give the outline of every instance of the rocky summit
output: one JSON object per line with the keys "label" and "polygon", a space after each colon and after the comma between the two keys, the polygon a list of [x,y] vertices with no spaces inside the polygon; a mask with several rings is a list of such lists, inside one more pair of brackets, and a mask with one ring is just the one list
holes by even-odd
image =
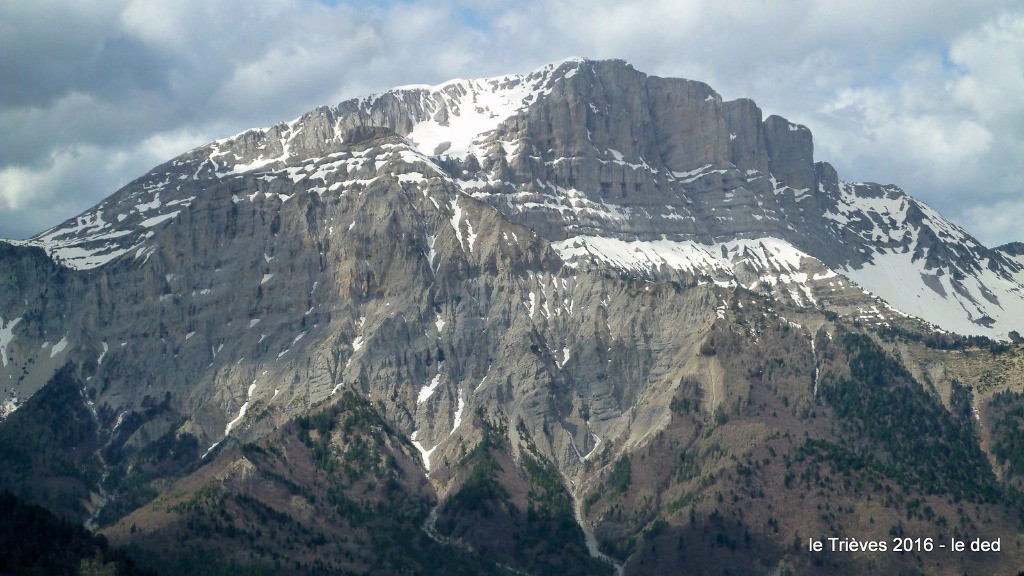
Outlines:
{"label": "rocky summit", "polygon": [[[844,182],[829,163],[814,161],[811,130],[760,110],[750,99],[727,101],[702,82],[648,76],[624,62],[569,59],[526,74],[405,87],[311,111],[292,121],[211,142],[162,164],[72,220],[24,241],[0,241],[0,379],[6,392],[0,412],[0,487],[104,534],[144,568],[167,574],[271,571],[350,574],[964,573],[1021,566],[1024,391],[1024,252],[1017,243],[991,249],[894,185]],[[832,537],[887,543],[885,552],[815,551],[811,541]],[[937,546],[953,540],[1001,540],[1000,552],[960,553]],[[905,539],[931,539],[934,548],[892,552]]]}

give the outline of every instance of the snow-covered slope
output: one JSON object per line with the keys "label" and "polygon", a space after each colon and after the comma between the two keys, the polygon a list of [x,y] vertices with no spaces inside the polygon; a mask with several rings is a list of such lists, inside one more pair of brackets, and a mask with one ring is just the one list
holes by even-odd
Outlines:
{"label": "snow-covered slope", "polygon": [[[417,122],[407,136],[422,153],[433,155],[444,155],[463,160],[471,154],[481,158],[488,154],[485,138],[511,117],[551,93],[550,83],[573,76],[582,59],[572,58],[540,68],[527,75],[511,75],[477,80],[469,79],[453,80],[437,86],[412,86],[396,89],[391,92],[410,92],[419,99],[419,103],[426,118]],[[517,146],[516,142],[502,142],[505,154],[513,154]],[[554,70],[561,70],[563,75],[553,76]]]}
{"label": "snow-covered slope", "polygon": [[[288,122],[261,129],[251,129],[195,149],[155,169],[90,210],[25,241],[6,241],[16,245],[42,247],[58,264],[77,270],[91,270],[127,254],[136,260],[149,254],[155,231],[189,207],[199,194],[209,194],[210,181],[223,181],[250,174],[268,181],[281,177],[315,180],[325,172],[338,171],[342,160],[323,161],[353,137],[353,128],[367,126],[385,126],[406,135],[413,147],[426,155],[438,152],[459,158],[484,155],[482,138],[493,132],[501,123],[550,93],[550,84],[566,76],[555,76],[555,71],[582,64],[584,59],[574,58],[546,65],[528,74],[481,79],[460,79],[433,86],[407,86],[332,107],[323,107]],[[378,110],[390,108],[396,100],[408,108],[396,116],[382,118]],[[359,158],[347,160],[347,172],[359,167]],[[308,168],[317,165],[320,174],[310,174]]]}
{"label": "snow-covered slope", "polygon": [[837,269],[843,274],[905,313],[918,317],[949,331],[964,334],[983,334],[1006,339],[1009,332],[1021,329],[1024,322],[1024,285],[1021,281],[1021,263],[997,251],[987,249],[962,229],[944,218],[932,208],[893,187],[840,183],[840,193],[834,208],[823,214],[838,230],[853,231],[862,241],[869,258],[862,263],[845,265]]}
{"label": "snow-covered slope", "polygon": [[[837,274],[827,269],[817,259],[802,252],[784,240],[768,237],[760,239],[741,239],[709,245],[691,241],[656,240],[652,241],[625,241],[614,238],[579,236],[553,243],[553,247],[573,266],[578,266],[588,261],[597,260],[623,270],[628,270],[641,275],[656,274],[666,268],[696,277],[707,277],[717,284],[727,286],[743,286],[751,290],[780,289],[786,292],[791,300],[799,305],[814,305],[818,302],[811,287],[815,282],[837,278]],[[807,272],[813,269],[820,270],[817,274]]]}

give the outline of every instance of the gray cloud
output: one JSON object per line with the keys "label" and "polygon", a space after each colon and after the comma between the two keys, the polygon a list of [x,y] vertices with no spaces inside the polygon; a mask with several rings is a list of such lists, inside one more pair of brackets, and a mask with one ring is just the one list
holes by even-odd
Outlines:
{"label": "gray cloud", "polygon": [[311,108],[401,84],[440,82],[450,78],[524,71],[570,55],[624,58],[647,73],[694,78],[709,83],[727,98],[752,97],[765,110],[808,125],[815,134],[818,158],[833,162],[845,179],[894,182],[928,202],[991,245],[1022,237],[1014,225],[1024,214],[1021,184],[1024,167],[1024,11],[1010,1],[952,2],[937,11],[931,1],[783,2],[641,0],[627,3],[604,0],[526,0],[513,6],[497,0],[381,3],[298,0],[242,1],[157,0],[0,2],[0,162],[0,237],[24,237],[75,215],[154,165],[205,141],[294,117]]}
{"label": "gray cloud", "polygon": [[100,58],[105,42],[116,29],[117,15],[124,3],[106,2],[76,2],[62,3],[6,1],[0,4],[0,51],[5,55],[0,61],[0,70],[5,80],[0,87],[0,102],[4,107],[13,106],[47,107],[55,99],[87,82],[89,78],[89,72]]}

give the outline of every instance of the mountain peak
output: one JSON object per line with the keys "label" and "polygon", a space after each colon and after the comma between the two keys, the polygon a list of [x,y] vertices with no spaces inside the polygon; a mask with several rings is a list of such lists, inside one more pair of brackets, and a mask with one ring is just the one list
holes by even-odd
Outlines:
{"label": "mountain peak", "polygon": [[[889,554],[816,562],[792,546],[793,536],[846,532],[879,541],[898,533],[995,539],[1013,533],[1016,483],[1001,447],[1012,445],[1021,399],[1020,349],[936,331],[1019,340],[1024,310],[1024,258],[1018,245],[992,251],[896,186],[845,182],[831,165],[815,160],[811,129],[763,113],[751,99],[726,101],[706,83],[645,75],[621,61],[569,60],[520,74],[399,89],[312,110],[295,119],[210,142],[156,167],[81,215],[25,242],[0,247],[0,445],[8,452],[0,482],[105,530],[115,540],[186,571],[255,572],[286,564],[295,573],[675,573],[685,562],[694,571],[833,573],[841,562],[848,573],[932,570],[944,558]],[[1007,555],[959,555],[953,570],[973,573],[1020,565],[1020,548],[1006,541]],[[216,568],[174,562],[225,558]],[[871,520],[856,512],[871,501]]]}
{"label": "mountain peak", "polygon": [[[407,86],[313,110],[295,119],[212,142],[158,167],[93,209],[22,244],[42,246],[58,261],[73,268],[91,269],[123,257],[144,258],[156,247],[158,228],[176,218],[213,185],[233,187],[287,180],[322,194],[347,185],[326,176],[354,146],[391,135],[409,157],[434,166],[450,184],[560,245],[611,246],[605,241],[673,242],[708,247],[737,240],[778,239],[830,270],[847,275],[897,309],[955,332],[1003,337],[1017,327],[1016,265],[895,187],[866,183],[843,184],[830,165],[814,161],[812,130],[776,115],[766,117],[751,99],[725,101],[710,86],[696,81],[648,76],[621,60],[592,60],[574,57],[539,67],[530,72],[479,79],[458,79],[431,86]],[[657,276],[701,269],[698,261],[669,265],[677,259],[645,245],[636,249],[650,258]],[[805,302],[819,302],[812,287],[794,284],[789,292]],[[888,275],[893,269],[912,278],[912,290]],[[365,181],[350,164],[342,173],[353,182]],[[707,273],[719,276],[723,268],[716,264]]]}
{"label": "mountain peak", "polygon": [[1024,242],[1012,242],[996,247],[995,250],[1014,256],[1024,256]]}

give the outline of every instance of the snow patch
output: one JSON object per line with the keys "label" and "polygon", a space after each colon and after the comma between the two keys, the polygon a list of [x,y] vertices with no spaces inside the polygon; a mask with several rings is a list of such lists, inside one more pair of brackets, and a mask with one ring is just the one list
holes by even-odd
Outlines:
{"label": "snow patch", "polygon": [[238,414],[234,419],[227,423],[224,434],[225,438],[229,435],[231,431],[245,416],[249,406],[252,397],[256,388],[256,379],[254,379],[252,383],[248,388],[246,399],[240,408]]}
{"label": "snow patch", "polygon": [[571,353],[571,347],[564,347],[561,349],[562,357],[561,362],[556,361],[559,368],[563,368],[568,361],[570,357]]}
{"label": "snow patch", "polygon": [[460,391],[458,402],[458,407],[455,415],[452,429],[449,435],[453,435],[462,423],[462,415],[465,408],[465,400],[463,396]]}
{"label": "snow patch", "polygon": [[417,402],[419,404],[426,402],[432,395],[440,383],[441,375],[440,370],[444,366],[439,364],[439,373],[432,379],[430,383],[422,387],[418,393]]}
{"label": "snow patch", "polygon": [[7,366],[8,362],[7,349],[8,345],[14,340],[13,328],[22,320],[21,316],[6,323],[0,317],[0,359],[2,359],[3,366]]}
{"label": "snow patch", "polygon": [[18,397],[6,397],[1,405],[0,403],[0,421],[4,420],[19,408]]}
{"label": "snow patch", "polygon": [[417,440],[419,432],[417,429],[411,436],[411,442],[416,449],[420,452],[425,468],[429,474],[431,463],[430,458],[432,453],[436,450],[437,446],[427,449]]}
{"label": "snow patch", "polygon": [[176,217],[181,211],[175,211],[169,213],[149,218],[139,223],[140,226],[147,228],[151,228]]}
{"label": "snow patch", "polygon": [[63,337],[62,339],[51,348],[50,355],[51,359],[66,349],[68,342],[67,338]]}
{"label": "snow patch", "polygon": [[[458,79],[435,86],[411,86],[396,88],[395,91],[419,91],[421,108],[431,116],[418,122],[407,136],[423,154],[430,156],[436,153],[462,159],[472,153],[483,158],[486,137],[493,132],[505,121],[549,93],[548,83],[556,68],[544,67],[525,76],[515,75],[476,80]],[[367,103],[375,102],[378,96],[367,99]],[[447,118],[441,119],[442,111]]]}
{"label": "snow patch", "polygon": [[551,244],[571,267],[596,259],[623,270],[629,270],[640,275],[653,274],[665,268],[685,272],[700,278],[710,278],[716,284],[728,287],[735,286],[737,273],[755,271],[760,277],[750,285],[756,290],[762,284],[784,289],[798,305],[814,304],[815,300],[808,284],[809,275],[802,269],[811,262],[824,268],[820,262],[783,240],[771,237],[756,239],[741,239],[708,245],[693,241],[654,240],[650,241],[630,241],[594,236],[577,236]]}

